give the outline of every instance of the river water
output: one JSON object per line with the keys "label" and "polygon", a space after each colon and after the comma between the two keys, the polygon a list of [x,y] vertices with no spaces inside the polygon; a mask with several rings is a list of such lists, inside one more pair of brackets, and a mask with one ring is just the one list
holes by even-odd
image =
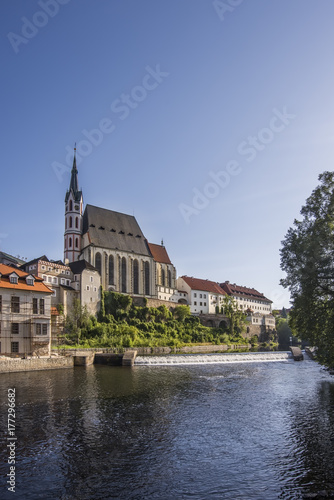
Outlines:
{"label": "river water", "polygon": [[[313,361],[295,362],[284,353],[269,353],[260,357],[255,354],[236,355],[140,357],[133,368],[104,366],[0,375],[2,442],[0,498],[25,499],[192,499],[234,499],[257,500],[318,498],[334,498],[334,378]],[[7,388],[16,388],[16,407],[15,494],[7,491],[6,476],[9,471],[6,446],[7,412]]]}

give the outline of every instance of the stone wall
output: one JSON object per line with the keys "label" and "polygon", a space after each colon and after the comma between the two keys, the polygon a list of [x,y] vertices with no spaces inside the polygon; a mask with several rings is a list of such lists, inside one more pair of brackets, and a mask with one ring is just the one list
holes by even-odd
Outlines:
{"label": "stone wall", "polygon": [[73,357],[72,356],[68,357],[40,358],[23,359],[19,358],[10,358],[0,357],[0,373],[5,373],[27,371],[33,371],[49,369],[69,368],[73,368]]}

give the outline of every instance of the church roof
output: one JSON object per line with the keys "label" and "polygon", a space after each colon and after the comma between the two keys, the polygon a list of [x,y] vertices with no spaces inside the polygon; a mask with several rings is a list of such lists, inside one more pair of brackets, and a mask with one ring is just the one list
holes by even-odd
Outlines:
{"label": "church roof", "polygon": [[164,246],[156,244],[148,243],[149,249],[155,261],[160,263],[171,264],[168,254]]}
{"label": "church roof", "polygon": [[86,205],[85,211],[83,217],[83,234],[88,233],[90,243],[98,247],[130,252],[146,256],[151,257],[147,243],[145,238],[134,216],[129,215],[97,207],[90,205]]}

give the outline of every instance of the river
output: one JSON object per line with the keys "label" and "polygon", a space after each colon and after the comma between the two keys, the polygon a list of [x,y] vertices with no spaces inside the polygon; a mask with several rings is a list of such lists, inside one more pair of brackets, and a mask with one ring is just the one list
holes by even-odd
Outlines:
{"label": "river", "polygon": [[[139,357],[134,368],[95,365],[91,367],[0,375],[1,413],[1,471],[0,499],[128,499],[195,500],[204,499],[255,500],[321,498],[334,498],[334,378],[313,361],[295,362],[284,353],[268,353],[260,358],[255,354],[236,355]],[[9,472],[7,438],[7,388],[16,388],[15,494],[7,491],[6,476]]]}

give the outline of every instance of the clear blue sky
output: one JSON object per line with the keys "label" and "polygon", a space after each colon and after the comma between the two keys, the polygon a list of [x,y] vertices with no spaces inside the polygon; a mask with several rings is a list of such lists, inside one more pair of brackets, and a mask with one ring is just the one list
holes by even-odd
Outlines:
{"label": "clear blue sky", "polygon": [[[50,259],[63,258],[64,198],[70,179],[66,155],[76,141],[83,160],[79,164],[79,182],[87,203],[135,215],[149,242],[160,243],[162,237],[178,273],[218,281],[229,281],[256,288],[274,301],[275,306],[289,306],[289,295],[278,285],[281,275],[279,253],[280,243],[306,199],[317,184],[319,172],[334,169],[334,105],[333,94],[334,2],[330,0],[226,0],[216,4],[211,0],[15,0],[1,0],[2,118],[1,122],[2,154],[0,247],[3,251],[32,259],[45,253]],[[84,134],[102,126],[103,132],[88,139]]]}

